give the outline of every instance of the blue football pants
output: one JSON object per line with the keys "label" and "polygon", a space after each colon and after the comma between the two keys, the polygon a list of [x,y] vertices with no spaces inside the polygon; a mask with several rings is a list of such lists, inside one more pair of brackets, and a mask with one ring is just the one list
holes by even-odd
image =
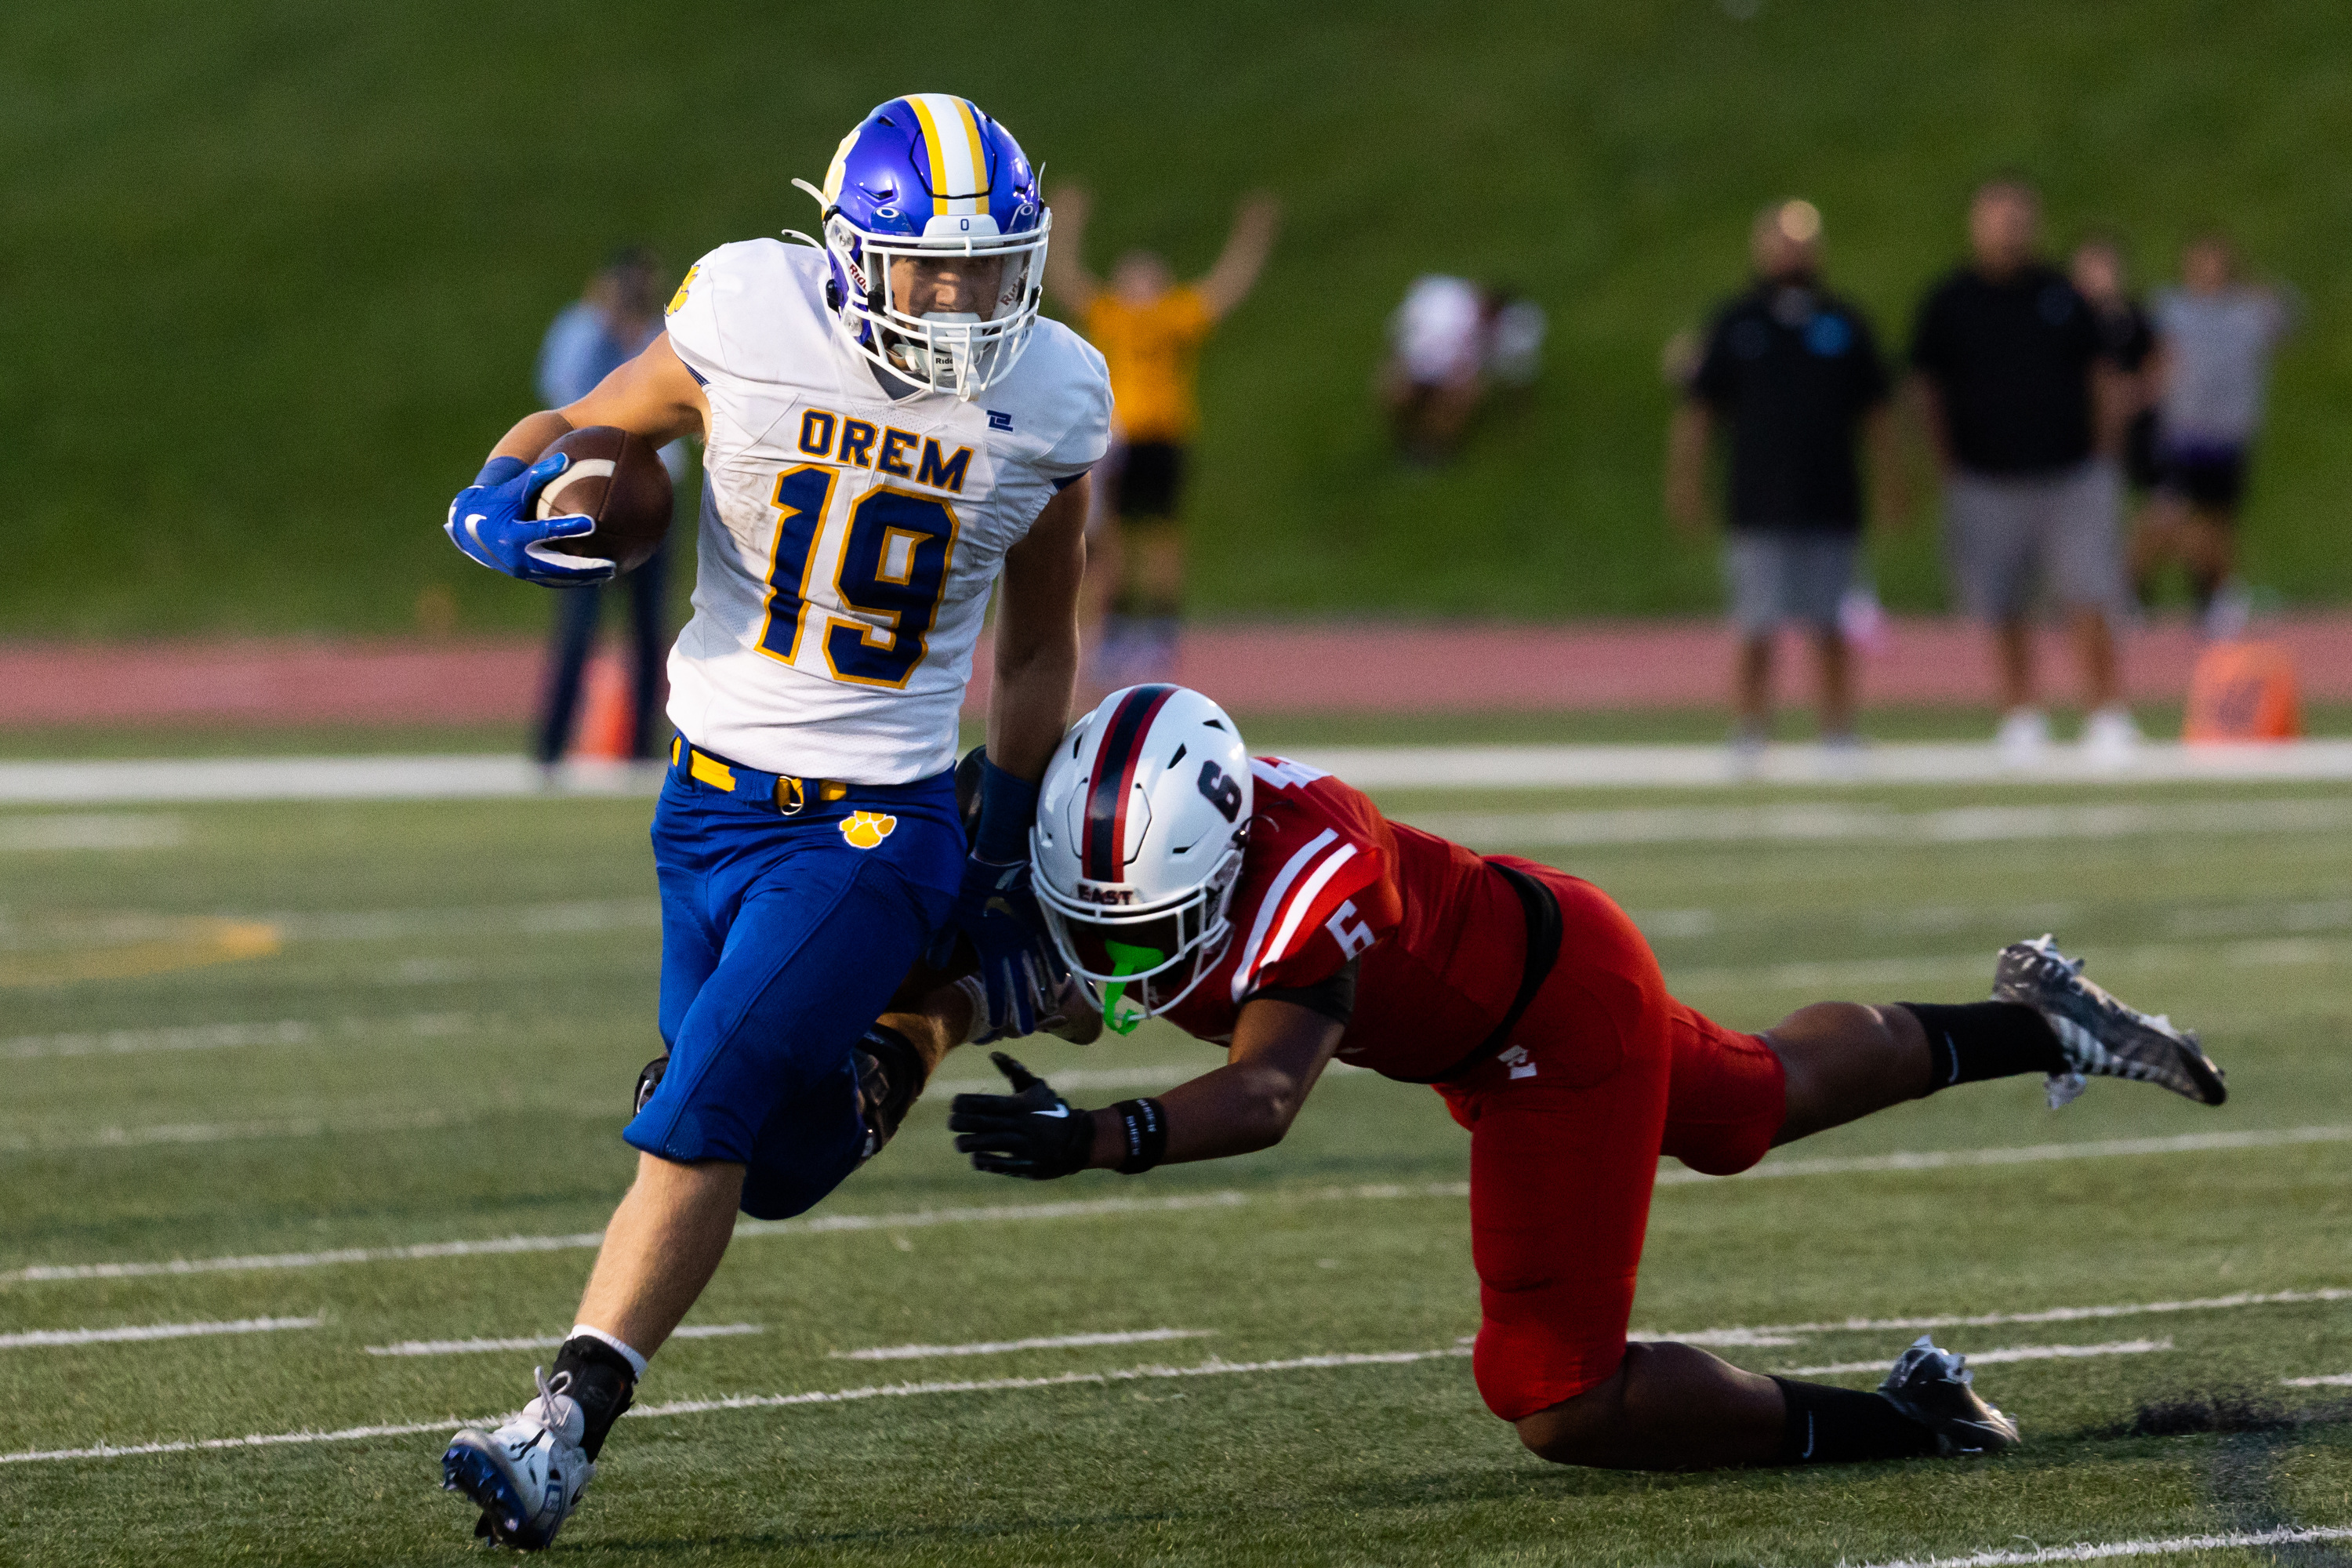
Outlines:
{"label": "blue football pants", "polygon": [[[789,816],[700,784],[673,767],[656,810],[652,832],[664,917],[659,1026],[671,1058],[657,1089],[623,1134],[634,1148],[677,1162],[734,1161],[748,1167],[741,1208],[758,1218],[783,1218],[810,1209],[854,1170],[865,1140],[852,1051],[953,907],[966,850],[950,773],[908,785],[854,788],[848,798]],[[892,825],[874,842],[877,817]]]}

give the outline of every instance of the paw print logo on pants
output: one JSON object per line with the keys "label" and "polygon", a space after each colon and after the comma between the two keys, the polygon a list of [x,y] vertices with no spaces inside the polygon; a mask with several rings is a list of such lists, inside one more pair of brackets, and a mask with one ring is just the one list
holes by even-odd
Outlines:
{"label": "paw print logo on pants", "polygon": [[839,824],[841,834],[852,847],[868,850],[877,846],[894,831],[897,824],[895,816],[882,813],[856,809]]}

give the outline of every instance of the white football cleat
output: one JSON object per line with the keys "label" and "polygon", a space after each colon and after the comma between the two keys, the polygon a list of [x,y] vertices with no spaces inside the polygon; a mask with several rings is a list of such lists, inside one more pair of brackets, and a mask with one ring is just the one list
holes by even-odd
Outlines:
{"label": "white football cleat", "polygon": [[541,1394],[493,1433],[468,1427],[457,1432],[443,1457],[444,1489],[464,1493],[482,1510],[475,1534],[522,1551],[548,1547],[578,1503],[596,1468],[581,1448],[585,1422],[582,1407],[564,1392],[571,1373],[560,1373],[552,1384],[542,1368],[534,1370]]}

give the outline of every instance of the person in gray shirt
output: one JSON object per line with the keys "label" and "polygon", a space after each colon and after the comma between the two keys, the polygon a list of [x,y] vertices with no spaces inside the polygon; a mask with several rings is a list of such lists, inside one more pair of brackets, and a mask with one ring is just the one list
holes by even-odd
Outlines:
{"label": "person in gray shirt", "polygon": [[2226,237],[2210,233],[2192,240],[2183,252],[2182,288],[2159,291],[2153,303],[2158,482],[2156,496],[2135,540],[2132,564],[2140,596],[2147,601],[2162,567],[2176,560],[2185,568],[2201,620],[2211,635],[2231,636],[2244,623],[2244,595],[2230,586],[2235,558],[2235,528],[2252,444],[2263,423],[2272,351],[2293,326],[2292,302],[2276,290],[2240,281],[2234,251]]}

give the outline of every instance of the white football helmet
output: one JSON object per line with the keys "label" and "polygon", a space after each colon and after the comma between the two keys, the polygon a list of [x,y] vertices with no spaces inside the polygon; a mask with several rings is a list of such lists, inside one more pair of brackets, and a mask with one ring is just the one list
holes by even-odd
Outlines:
{"label": "white football helmet", "polygon": [[1173,1006],[1214,967],[1231,934],[1228,905],[1239,871],[1254,801],[1250,759],[1233,721],[1214,701],[1183,687],[1151,683],[1114,692],[1066,734],[1045,774],[1031,837],[1033,888],[1055,944],[1071,969],[1101,989],[1104,1022],[1121,1035]]}

